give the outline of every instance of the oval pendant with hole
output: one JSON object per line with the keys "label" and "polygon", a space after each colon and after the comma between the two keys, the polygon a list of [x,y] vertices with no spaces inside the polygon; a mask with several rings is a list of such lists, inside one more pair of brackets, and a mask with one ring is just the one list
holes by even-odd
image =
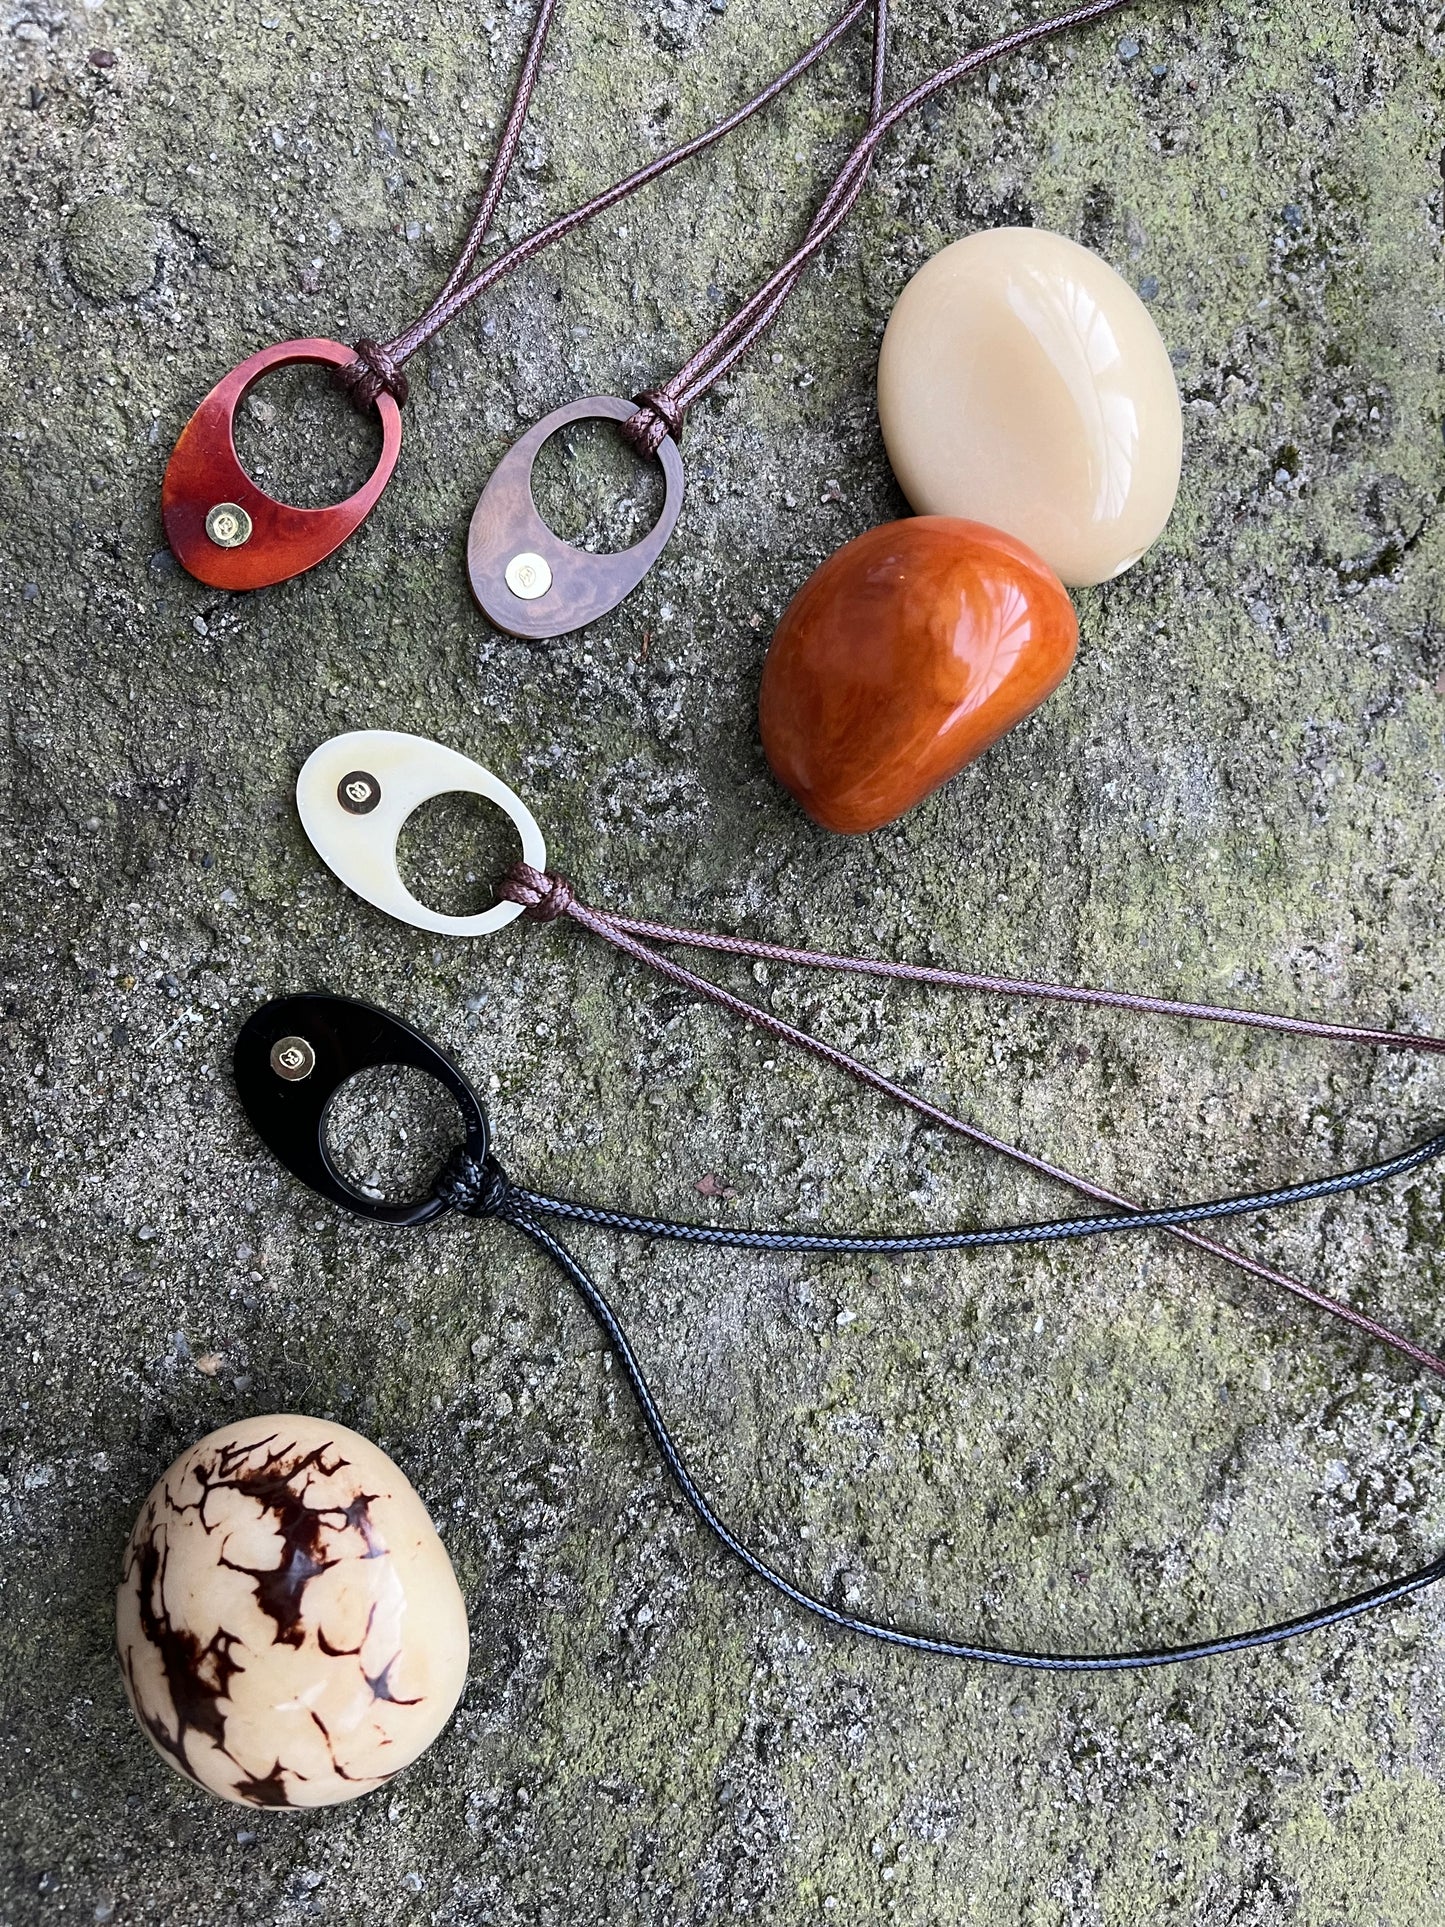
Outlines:
{"label": "oval pendant with hole", "polygon": [[393,473],[401,445],[401,412],[393,396],[383,391],[376,404],[382,422],[383,446],[374,471],[363,486],[344,501],[321,508],[304,508],[275,501],[255,484],[242,466],[234,441],[234,416],[249,389],[271,370],[301,362],[341,368],[355,359],[355,350],[325,338],[305,338],[266,348],[236,366],[203,400],[180,435],[167,468],[162,489],[162,511],[167,542],[179,562],[197,579],[219,589],[238,590],[269,586],[307,571],[339,548],[371,511]]}
{"label": "oval pendant with hole", "polygon": [[416,809],[433,798],[455,792],[479,795],[504,810],[519,833],[523,861],[545,871],[546,843],[531,811],[511,789],[488,770],[454,750],[410,733],[367,729],[340,735],[320,745],[305,762],[297,781],[297,804],[303,827],[323,861],[348,888],[386,914],[422,929],[455,936],[485,936],[506,927],[521,914],[521,906],[505,901],[473,916],[454,916],[432,910],[413,895],[398,873],[397,844],[401,829]]}
{"label": "oval pendant with hole", "polygon": [[422,1225],[450,1207],[434,1194],[399,1203],[377,1198],[350,1185],[332,1158],[326,1142],[327,1115],[340,1088],[359,1072],[379,1067],[415,1068],[432,1077],[453,1096],[461,1113],[465,1152],[479,1163],[488,1155],[488,1127],[484,1107],[466,1077],[436,1045],[401,1019],[359,1001],[318,993],[273,1000],[251,1015],[238,1035],[233,1062],[238,1093],[250,1122],[269,1149],[296,1177],[319,1193],[362,1216],[396,1225]]}
{"label": "oval pendant with hole", "polygon": [[674,439],[664,438],[657,451],[665,482],[664,502],[656,523],[639,542],[618,553],[589,553],[559,538],[538,513],[531,488],[532,470],[543,446],[560,428],[585,419],[625,421],[637,412],[637,403],[593,395],[558,408],[533,426],[502,457],[478,501],[468,530],[467,567],[473,594],[493,625],[524,639],[546,639],[577,630],[612,610],[636,587],[658,559],[679,518],[684,492],[684,464]]}

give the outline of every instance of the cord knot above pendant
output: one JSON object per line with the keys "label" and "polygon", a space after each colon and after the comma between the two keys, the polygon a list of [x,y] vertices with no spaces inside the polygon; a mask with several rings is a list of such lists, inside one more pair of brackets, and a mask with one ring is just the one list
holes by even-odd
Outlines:
{"label": "cord knot above pendant", "polygon": [[644,391],[634,397],[636,412],[620,424],[620,433],[644,457],[654,456],[667,438],[679,443],[687,411],[670,396],[664,387]]}
{"label": "cord knot above pendant", "polygon": [[399,406],[405,405],[409,394],[409,381],[397,361],[384,346],[369,338],[362,338],[353,345],[357,359],[337,371],[336,380],[361,411],[372,407],[383,392],[392,396]]}
{"label": "cord knot above pendant", "polygon": [[520,904],[525,919],[541,922],[553,921],[568,914],[575,901],[575,893],[567,880],[552,875],[525,862],[518,862],[507,874],[497,893],[504,900]]}
{"label": "cord knot above pendant", "polygon": [[435,1194],[453,1209],[468,1215],[482,1217],[501,1215],[512,1188],[506,1174],[490,1153],[481,1158],[464,1148],[453,1155],[437,1182]]}

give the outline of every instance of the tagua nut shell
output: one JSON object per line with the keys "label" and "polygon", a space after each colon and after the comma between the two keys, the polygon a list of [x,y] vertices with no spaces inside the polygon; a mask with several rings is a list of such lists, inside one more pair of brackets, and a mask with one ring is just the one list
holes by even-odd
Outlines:
{"label": "tagua nut shell", "polygon": [[783,613],[764,664],[759,709],[762,744],[774,773],[814,821],[831,830],[861,834],[890,822],[981,754],[1053,692],[1069,670],[1077,645],[1077,622],[1067,593],[1052,572],[1025,545],[1000,531],[953,518],[917,517],[876,527],[845,545],[816,570]]}
{"label": "tagua nut shell", "polygon": [[889,460],[903,492],[917,512],[970,518],[1004,530],[1030,545],[1071,587],[1103,582],[1131,566],[1163,531],[1178,491],[1182,450],[1181,408],[1170,358],[1148,311],[1128,284],[1099,256],[1062,235],[1036,229],[1002,228],[972,235],[943,248],[920,268],[899,296],[885,331],[878,369],[878,409]]}
{"label": "tagua nut shell", "polygon": [[226,1425],[184,1452],[151,1490],[131,1535],[117,1598],[117,1651],[131,1704],[141,1725],[170,1766],[222,1798],[249,1806],[307,1808],[342,1803],[383,1784],[425,1751],[446,1724],[466,1682],[469,1642],[465,1605],[446,1552],[413,1486],[377,1446],[341,1425],[304,1416],[272,1415]]}

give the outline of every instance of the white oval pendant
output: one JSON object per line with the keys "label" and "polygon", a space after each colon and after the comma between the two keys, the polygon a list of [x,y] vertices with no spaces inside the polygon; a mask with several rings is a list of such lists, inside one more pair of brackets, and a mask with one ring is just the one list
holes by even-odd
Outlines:
{"label": "white oval pendant", "polygon": [[504,810],[520,834],[523,860],[540,871],[546,868],[546,845],[537,822],[521,799],[493,773],[456,751],[422,737],[400,731],[364,730],[344,733],[320,745],[305,762],[297,781],[297,806],[305,832],[324,861],[347,887],[386,914],[424,930],[458,936],[483,936],[504,928],[521,914],[521,906],[505,901],[473,916],[445,915],[421,903],[404,884],[397,866],[397,842],[402,827],[416,809],[437,796],[457,792],[479,795]]}

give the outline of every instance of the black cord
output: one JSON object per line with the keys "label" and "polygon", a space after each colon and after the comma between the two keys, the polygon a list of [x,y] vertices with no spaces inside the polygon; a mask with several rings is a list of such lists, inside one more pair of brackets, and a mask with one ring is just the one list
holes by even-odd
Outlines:
{"label": "black cord", "polygon": [[555,1199],[512,1185],[494,1159],[455,1158],[437,1189],[449,1204],[472,1215],[496,1217],[520,1230],[554,1262],[573,1285],[617,1355],[648,1430],[682,1495],[700,1521],[746,1569],[801,1609],[838,1629],[912,1651],[1052,1672],[1108,1672],[1136,1670],[1250,1650],[1325,1628],[1416,1593],[1445,1576],[1445,1555],[1403,1577],[1270,1626],[1179,1645],[1103,1654],[1044,1653],[931,1636],[845,1613],[805,1591],[750,1550],[722,1520],[691,1474],[666,1424],[623,1326],[599,1286],[564,1244],[536,1220],[540,1212],[627,1232],[707,1244],[774,1250],[853,1252],[899,1252],[1052,1241],[1113,1231],[1156,1229],[1337,1195],[1408,1172],[1445,1153],[1445,1132],[1396,1158],[1350,1173],[1247,1196],[1107,1217],[1077,1218],[962,1232],[884,1238],[742,1230],[670,1223]]}
{"label": "black cord", "polygon": [[575,1288],[617,1355],[649,1432],[681,1493],[702,1524],[753,1574],[804,1611],[841,1630],[913,1651],[1050,1672],[1111,1672],[1137,1670],[1244,1651],[1322,1629],[1413,1594],[1445,1576],[1445,1556],[1402,1578],[1276,1624],[1181,1645],[1105,1654],[1044,1653],[931,1636],[842,1612],[800,1588],[750,1550],[720,1517],[693,1478],[655,1400],[628,1337],[603,1292],[567,1248],[527,1212],[520,1192],[500,1199],[493,1213],[525,1234],[554,1261]]}
{"label": "black cord", "polygon": [[1189,1225],[1346,1194],[1408,1173],[1445,1154],[1444,1131],[1395,1158],[1353,1171],[1261,1192],[1176,1206],[958,1231],[876,1236],[743,1229],[654,1219],[557,1198],[513,1185],[509,1193],[526,1212],[562,1217],[618,1232],[716,1246],[786,1252],[877,1254],[957,1250],[1049,1242],[1117,1232],[1133,1232]]}

